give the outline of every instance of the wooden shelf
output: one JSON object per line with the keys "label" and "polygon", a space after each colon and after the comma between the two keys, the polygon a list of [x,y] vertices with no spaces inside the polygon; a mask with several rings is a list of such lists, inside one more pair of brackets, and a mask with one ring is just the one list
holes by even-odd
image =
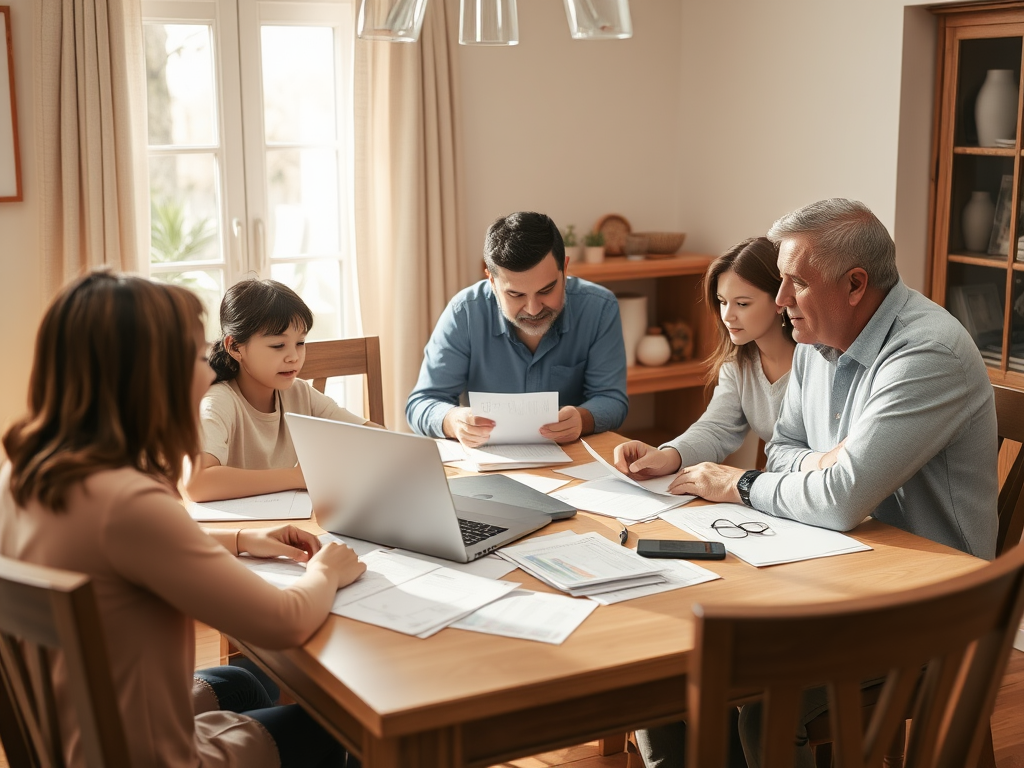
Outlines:
{"label": "wooden shelf", "polygon": [[958,146],[953,148],[953,153],[959,155],[989,156],[1013,158],[1017,154],[1017,150],[1012,147],[988,147],[966,146]]}
{"label": "wooden shelf", "polygon": [[993,256],[985,254],[966,253],[960,254],[948,254],[948,261],[952,262],[999,269],[1005,270],[1007,261],[1006,256]]}
{"label": "wooden shelf", "polygon": [[640,365],[627,368],[627,394],[634,395],[700,386],[704,386],[705,364],[701,361],[687,361],[679,363],[671,363],[661,366],[644,366]]}
{"label": "wooden shelf", "polygon": [[594,282],[599,282],[692,275],[702,275],[715,256],[689,253],[681,253],[666,258],[638,260],[634,261],[622,256],[607,257],[603,262],[594,264],[569,262],[569,274]]}

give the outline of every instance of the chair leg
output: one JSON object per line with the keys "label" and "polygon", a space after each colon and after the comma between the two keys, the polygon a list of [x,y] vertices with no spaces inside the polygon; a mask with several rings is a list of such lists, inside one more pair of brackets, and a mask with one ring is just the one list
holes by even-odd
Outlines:
{"label": "chair leg", "polygon": [[905,759],[907,733],[906,720],[900,726],[888,753],[883,756],[882,768],[903,768]]}
{"label": "chair leg", "polygon": [[994,747],[991,724],[987,730],[987,734],[983,742],[982,747],[977,764],[977,768],[996,768],[994,752]]}
{"label": "chair leg", "polygon": [[826,742],[813,747],[815,764],[816,768],[832,768],[832,746],[830,742]]}
{"label": "chair leg", "polygon": [[624,733],[606,735],[598,741],[598,751],[601,756],[608,756],[623,753],[626,749],[626,742],[628,734]]}

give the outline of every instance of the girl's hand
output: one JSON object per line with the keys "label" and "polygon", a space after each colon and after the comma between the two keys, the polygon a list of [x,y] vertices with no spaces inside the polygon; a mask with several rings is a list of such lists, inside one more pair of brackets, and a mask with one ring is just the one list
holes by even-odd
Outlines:
{"label": "girl's hand", "polygon": [[349,546],[335,542],[329,542],[309,561],[308,569],[319,567],[336,580],[336,590],[349,585],[365,572],[366,568],[365,564],[359,561],[357,555]]}
{"label": "girl's hand", "polygon": [[308,562],[321,548],[321,544],[315,535],[292,525],[284,525],[271,528],[248,528],[240,530],[237,541],[239,554],[245,552],[255,557],[287,557],[297,562]]}
{"label": "girl's hand", "polygon": [[613,455],[613,464],[616,469],[634,479],[647,479],[666,475],[677,471],[681,463],[681,459],[678,452],[671,448],[660,450],[642,442],[634,440],[616,446]]}

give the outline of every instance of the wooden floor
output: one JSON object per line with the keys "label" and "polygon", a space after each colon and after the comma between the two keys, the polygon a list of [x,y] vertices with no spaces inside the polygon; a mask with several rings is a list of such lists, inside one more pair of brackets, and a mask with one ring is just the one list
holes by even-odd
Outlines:
{"label": "wooden floor", "polygon": [[[1024,768],[1024,652],[1013,651],[992,719],[997,768]],[[599,756],[596,742],[588,744],[539,755],[502,764],[500,768],[554,768],[561,766],[576,768],[626,768],[626,754],[607,757]],[[219,636],[210,629],[197,632],[197,667],[213,666],[219,662]],[[0,768],[8,768],[7,762],[0,750]]]}

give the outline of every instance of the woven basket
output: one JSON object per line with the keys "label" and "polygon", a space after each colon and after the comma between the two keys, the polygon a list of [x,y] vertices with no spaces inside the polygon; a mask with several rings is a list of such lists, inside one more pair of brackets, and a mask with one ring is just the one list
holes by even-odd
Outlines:
{"label": "woven basket", "polygon": [[654,257],[671,255],[677,252],[683,244],[687,233],[659,232],[636,232],[635,235],[647,238],[648,244],[647,251],[649,259],[653,254]]}

